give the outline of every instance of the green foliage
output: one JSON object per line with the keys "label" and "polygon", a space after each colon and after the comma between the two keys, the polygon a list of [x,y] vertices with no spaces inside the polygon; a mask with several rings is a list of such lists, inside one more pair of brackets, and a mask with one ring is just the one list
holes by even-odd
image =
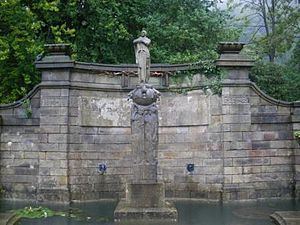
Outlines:
{"label": "green foliage", "polygon": [[32,116],[31,102],[30,99],[27,99],[23,101],[22,106],[24,110],[25,114],[27,118],[31,118]]}
{"label": "green foliage", "polygon": [[0,98],[2,103],[8,103],[22,96],[32,87],[32,83],[36,83],[39,79],[35,71],[33,63],[35,55],[42,50],[42,45],[36,37],[36,33],[38,29],[34,22],[35,21],[33,13],[22,6],[20,0],[12,0],[10,1],[1,1],[0,4],[0,76]]}
{"label": "green foliage", "polygon": [[287,101],[295,101],[300,100],[300,72],[287,66],[275,64],[273,63],[259,62],[251,69],[250,79],[258,85],[261,89],[274,98]]}
{"label": "green foliage", "polygon": [[298,139],[300,139],[300,131],[295,131],[294,133],[294,137]]}
{"label": "green foliage", "polygon": [[227,24],[229,17],[225,12],[218,9],[215,1],[183,0],[151,0],[145,17],[139,18],[144,28],[148,31],[149,35],[153,42],[151,46],[151,56],[153,62],[185,63],[196,62],[202,60],[211,60],[217,57],[216,49],[218,42],[225,40],[229,41],[238,39],[238,30],[234,29],[228,29]]}
{"label": "green foliage", "polygon": [[[88,221],[92,219],[92,217],[86,215],[86,213],[79,209],[75,208],[70,208],[67,212],[57,211],[51,210],[51,209],[39,206],[40,207],[33,207],[29,206],[22,209],[15,210],[15,213],[17,217],[21,218],[36,219],[40,219],[55,216],[60,216],[69,218],[73,220],[80,221]],[[108,222],[110,219],[106,217],[99,217],[94,219],[97,221],[100,222]]]}
{"label": "green foliage", "polygon": [[71,4],[75,4],[75,0],[71,1],[55,0],[49,1],[43,0],[39,1],[23,0],[6,0],[0,2],[0,84],[0,103],[8,103],[17,100],[23,96],[35,85],[40,81],[40,76],[33,64],[36,56],[43,51],[43,45],[48,42],[69,42],[74,35],[75,30],[69,27],[71,19],[67,10]]}
{"label": "green foliage", "polygon": [[295,45],[293,50],[292,53],[291,59],[289,63],[290,63],[291,67],[295,68],[295,70],[300,71],[300,40],[298,40]]}
{"label": "green foliage", "polygon": [[65,215],[64,213],[52,211],[51,209],[40,207],[32,208],[31,206],[29,207],[25,207],[24,209],[20,209],[16,211],[16,215],[21,218],[32,218],[30,219],[37,218],[44,218],[51,217],[56,215],[60,215],[64,216]]}
{"label": "green foliage", "polygon": [[81,1],[75,20],[76,36],[74,49],[77,54],[77,59],[80,61],[90,61],[100,63],[109,63],[132,62],[134,61],[133,54],[132,41],[138,34],[141,29],[140,25],[137,21],[138,18],[143,16],[143,8],[145,8],[148,1],[142,0],[126,0],[122,1],[112,0],[92,0],[88,1]]}
{"label": "green foliage", "polygon": [[[189,70],[181,71],[176,71],[173,75],[172,73],[171,79],[179,86],[187,80],[192,82],[193,78],[194,75],[199,74],[203,75],[206,79],[203,84],[204,84],[202,88],[203,88],[206,93],[209,89],[213,95],[214,94],[221,95],[222,89],[222,81],[225,76],[225,71],[217,67],[213,60],[208,60],[206,61],[200,61],[196,63],[191,63],[190,66]],[[190,88],[179,89],[178,93],[182,93],[184,94],[192,88],[193,87],[188,87]]]}

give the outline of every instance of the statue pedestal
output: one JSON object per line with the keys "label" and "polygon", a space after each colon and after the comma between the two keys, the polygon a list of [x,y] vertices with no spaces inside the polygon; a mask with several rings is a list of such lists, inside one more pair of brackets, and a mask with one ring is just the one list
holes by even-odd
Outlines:
{"label": "statue pedestal", "polygon": [[178,214],[176,209],[173,204],[165,201],[164,183],[132,183],[127,185],[126,192],[126,199],[119,202],[115,210],[114,214],[114,218],[116,222],[126,220],[162,220],[177,221]]}
{"label": "statue pedestal", "polygon": [[147,84],[143,84],[132,91],[129,96],[133,101],[131,112],[131,130],[132,164],[132,169],[133,175],[132,180],[127,182],[126,189],[126,199],[120,201],[114,213],[114,217],[115,221],[132,220],[165,220],[176,221],[178,216],[176,208],[171,203],[165,202],[165,192],[164,183],[157,182],[157,156],[158,134],[158,109],[156,103],[156,101],[160,93],[151,86]]}

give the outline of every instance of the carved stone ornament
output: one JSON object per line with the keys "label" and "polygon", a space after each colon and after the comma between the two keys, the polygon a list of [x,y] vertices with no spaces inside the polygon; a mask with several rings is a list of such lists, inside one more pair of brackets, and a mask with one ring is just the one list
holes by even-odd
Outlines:
{"label": "carved stone ornament", "polygon": [[133,102],[139,105],[146,106],[156,102],[160,95],[160,93],[154,88],[150,85],[146,84],[140,84],[142,85],[138,86],[132,91],[128,94],[128,98],[133,100]]}

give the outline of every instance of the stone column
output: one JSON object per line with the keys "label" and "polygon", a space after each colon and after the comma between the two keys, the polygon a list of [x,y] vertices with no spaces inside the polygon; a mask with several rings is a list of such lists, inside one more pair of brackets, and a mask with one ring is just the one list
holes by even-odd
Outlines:
{"label": "stone column", "polygon": [[[300,142],[294,141],[294,173],[295,191],[295,197],[296,199],[300,199]],[[300,101],[296,101],[298,102],[294,102],[294,108],[293,106],[292,116],[293,130],[294,132],[299,131],[300,131]]]}
{"label": "stone column", "polygon": [[160,95],[158,91],[154,89],[151,85],[145,84],[141,84],[128,95],[133,101],[131,112],[132,151],[132,160],[133,164],[132,166],[133,176],[132,180],[128,182],[127,187],[128,191],[126,196],[131,205],[135,207],[161,207],[164,203],[164,191],[163,184],[157,182],[157,157],[158,135],[158,111],[156,101]]}
{"label": "stone column", "polygon": [[223,198],[225,200],[247,199],[248,190],[252,188],[247,186],[245,180],[247,177],[242,174],[241,169],[243,166],[243,161],[234,160],[238,157],[246,153],[246,151],[252,148],[251,137],[250,138],[251,128],[250,85],[249,74],[249,70],[253,63],[253,61],[239,53],[243,47],[243,43],[220,43],[219,48],[221,55],[217,63],[218,66],[225,70],[226,74],[222,84],[222,100],[223,140],[224,162],[224,175]]}
{"label": "stone column", "polygon": [[126,197],[125,201],[121,200],[115,210],[114,215],[115,221],[138,219],[166,219],[176,221],[178,216],[176,208],[169,203],[165,203],[165,194],[164,183],[157,181],[157,156],[158,134],[158,113],[156,101],[161,94],[150,85],[142,83],[130,93],[129,97],[133,102],[131,112],[132,147],[132,164],[133,178],[126,185]]}
{"label": "stone column", "polygon": [[70,78],[70,71],[74,64],[69,55],[69,46],[64,44],[59,44],[55,45],[46,45],[47,55],[41,60],[36,62],[36,67],[42,71],[42,78],[40,96],[40,137],[39,160],[40,167],[38,176],[38,200],[42,201],[45,200],[50,201],[69,202],[70,198],[69,185],[69,181],[68,150],[69,146],[68,142],[69,122],[69,98],[70,92],[69,88]]}

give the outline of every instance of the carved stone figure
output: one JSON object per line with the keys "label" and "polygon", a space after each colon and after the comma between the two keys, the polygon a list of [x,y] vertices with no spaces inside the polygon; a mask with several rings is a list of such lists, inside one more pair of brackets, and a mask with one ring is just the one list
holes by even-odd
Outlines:
{"label": "carved stone figure", "polygon": [[149,46],[151,41],[150,39],[146,37],[147,33],[144,29],[141,33],[141,36],[133,41],[134,45],[135,52],[136,62],[138,65],[138,74],[140,83],[148,83],[150,75],[150,53],[148,47]]}

